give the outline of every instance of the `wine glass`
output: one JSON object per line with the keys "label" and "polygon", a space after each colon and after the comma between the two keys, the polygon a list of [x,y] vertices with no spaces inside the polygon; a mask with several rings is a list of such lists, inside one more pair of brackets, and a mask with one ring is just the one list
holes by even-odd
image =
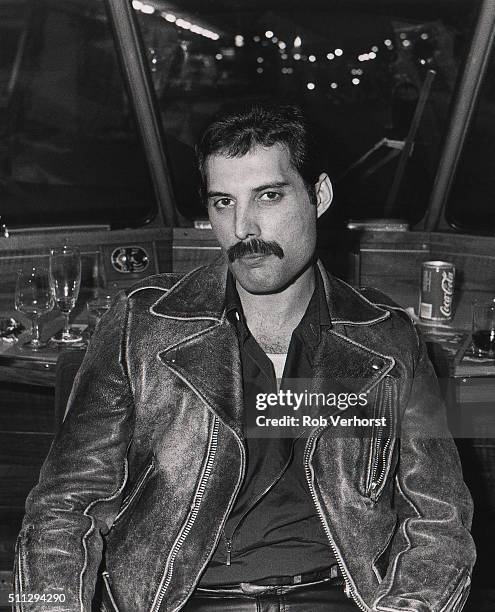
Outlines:
{"label": "wine glass", "polygon": [[474,302],[472,306],[472,340],[474,352],[477,357],[484,358],[495,358],[495,297],[490,300],[479,300]]}
{"label": "wine glass", "polygon": [[31,264],[23,267],[18,273],[15,292],[15,309],[27,315],[32,321],[32,337],[30,341],[21,346],[35,351],[46,346],[46,343],[40,341],[39,316],[52,310],[54,306],[54,301],[50,283],[48,266],[41,264]]}
{"label": "wine glass", "polygon": [[81,280],[81,261],[79,249],[76,247],[65,246],[59,249],[52,249],[50,252],[50,281],[53,295],[58,307],[64,316],[64,325],[63,330],[51,338],[52,341],[63,344],[78,342],[82,341],[82,336],[75,330],[70,328],[69,321],[70,314],[76,303],[79,292]]}

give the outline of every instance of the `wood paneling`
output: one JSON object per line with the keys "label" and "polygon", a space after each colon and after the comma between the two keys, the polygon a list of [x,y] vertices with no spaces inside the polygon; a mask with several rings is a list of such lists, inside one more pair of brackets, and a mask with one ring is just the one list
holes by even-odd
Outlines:
{"label": "wood paneling", "polygon": [[41,433],[52,434],[54,430],[54,416],[53,412],[54,390],[48,387],[35,387],[12,383],[3,383],[0,387],[0,431],[3,435],[8,432]]}
{"label": "wood paneling", "polygon": [[452,261],[457,268],[459,288],[466,292],[491,292],[495,297],[495,238],[475,236],[458,236],[450,234],[433,234],[431,238],[430,250],[435,259]]}
{"label": "wood paneling", "polygon": [[[108,275],[108,286],[113,285],[117,287],[126,286],[139,279],[154,273],[172,271],[172,230],[167,228],[140,229],[111,231],[61,232],[45,232],[13,235],[8,238],[0,238],[0,275],[2,282],[0,289],[0,310],[12,310],[16,274],[22,262],[45,257],[47,262],[50,249],[63,246],[65,242],[79,247],[81,251],[83,267],[83,285],[89,294],[106,283],[106,276]],[[115,247],[130,245],[144,245],[150,257],[150,267],[141,274],[116,275],[110,263],[110,255]]]}
{"label": "wood paneling", "polygon": [[39,364],[34,363],[17,361],[6,364],[0,364],[0,380],[10,383],[27,384],[25,385],[53,386],[55,381],[55,374],[54,369],[47,367],[38,367]]}
{"label": "wood paneling", "polygon": [[[0,485],[0,510],[13,509],[23,514],[26,497],[31,490],[38,482],[39,474],[44,458],[43,459],[39,461],[39,465],[21,465],[15,464],[11,465],[5,464],[3,460],[0,466],[0,476],[1,480]],[[48,451],[49,445],[46,448],[45,456]]]}
{"label": "wood paneling", "polygon": [[40,466],[44,460],[48,452],[52,439],[52,435],[44,433],[28,433],[22,432],[18,434],[11,432],[0,432],[0,466],[5,466],[9,467],[16,466]]}
{"label": "wood paneling", "polygon": [[0,508],[0,570],[8,570],[12,569],[13,565],[15,542],[17,535],[20,530],[22,521],[22,513],[15,509],[4,509]]}
{"label": "wood paneling", "polygon": [[173,238],[173,272],[187,272],[198,267],[212,262],[220,256],[221,252],[218,243],[211,230],[202,230],[191,228],[184,229],[180,228],[175,228]]}
{"label": "wood paneling", "polygon": [[53,438],[54,420],[53,400],[54,396],[54,388],[4,382],[0,386],[0,570],[12,568],[15,539],[21,525],[26,497],[38,480],[40,468],[48,452]]}
{"label": "wood paneling", "polygon": [[495,297],[495,238],[447,234],[416,232],[363,232],[360,237],[360,277],[359,284],[363,286],[374,286],[388,294],[402,306],[413,306],[417,310],[420,282],[421,262],[429,260],[439,260],[450,261],[456,266],[457,272],[455,291],[455,314],[453,326],[468,329],[470,325],[471,313],[471,304],[474,298]]}

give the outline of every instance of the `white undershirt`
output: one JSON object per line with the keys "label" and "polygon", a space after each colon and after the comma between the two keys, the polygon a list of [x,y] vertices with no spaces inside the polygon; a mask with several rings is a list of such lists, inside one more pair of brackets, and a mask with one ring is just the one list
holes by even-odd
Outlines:
{"label": "white undershirt", "polygon": [[276,377],[277,381],[277,390],[280,386],[280,382],[282,378],[286,360],[287,353],[267,353],[268,358],[270,359],[274,367]]}

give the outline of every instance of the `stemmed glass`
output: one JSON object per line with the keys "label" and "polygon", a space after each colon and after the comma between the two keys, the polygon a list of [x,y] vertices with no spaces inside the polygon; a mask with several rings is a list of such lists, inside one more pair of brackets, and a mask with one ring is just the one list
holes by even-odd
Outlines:
{"label": "stemmed glass", "polygon": [[40,316],[52,310],[54,306],[54,301],[50,284],[48,266],[41,264],[30,264],[23,267],[18,273],[15,292],[15,309],[27,315],[32,321],[32,337],[30,341],[22,345],[22,348],[26,347],[35,351],[46,346],[46,343],[40,341],[39,318]]}
{"label": "stemmed glass", "polygon": [[81,342],[82,336],[75,330],[70,328],[69,321],[70,314],[76,303],[79,292],[81,280],[81,261],[79,248],[65,246],[59,249],[52,249],[50,252],[50,280],[53,296],[60,310],[64,316],[64,327],[62,331],[51,338],[52,341],[63,344],[68,343]]}

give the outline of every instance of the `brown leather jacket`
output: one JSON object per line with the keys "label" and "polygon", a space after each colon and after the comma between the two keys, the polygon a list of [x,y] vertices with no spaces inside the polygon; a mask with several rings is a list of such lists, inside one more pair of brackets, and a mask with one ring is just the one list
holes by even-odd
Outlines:
{"label": "brown leather jacket", "polygon": [[[102,571],[105,590],[103,609],[125,612],[178,612],[197,583],[214,550],[243,479],[245,464],[245,443],[242,432],[242,387],[240,361],[235,332],[224,313],[226,265],[214,264],[184,275],[156,275],[118,295],[111,310],[103,317],[81,367],[70,398],[68,415],[41,471],[40,481],[28,497],[26,514],[17,545],[16,580],[17,598],[28,600],[31,593],[57,594],[58,603],[18,603],[17,610],[90,611],[98,573]],[[344,381],[348,391],[368,393],[368,405],[348,408],[344,416],[386,416],[387,427],[370,435],[335,435],[335,427],[316,427],[307,438],[304,466],[312,498],[346,581],[346,593],[365,611],[458,612],[466,600],[475,553],[469,530],[472,513],[472,500],[463,482],[457,452],[445,428],[445,415],[434,372],[414,327],[399,309],[374,302],[323,271],[332,324],[322,339],[315,360],[315,379]]]}

